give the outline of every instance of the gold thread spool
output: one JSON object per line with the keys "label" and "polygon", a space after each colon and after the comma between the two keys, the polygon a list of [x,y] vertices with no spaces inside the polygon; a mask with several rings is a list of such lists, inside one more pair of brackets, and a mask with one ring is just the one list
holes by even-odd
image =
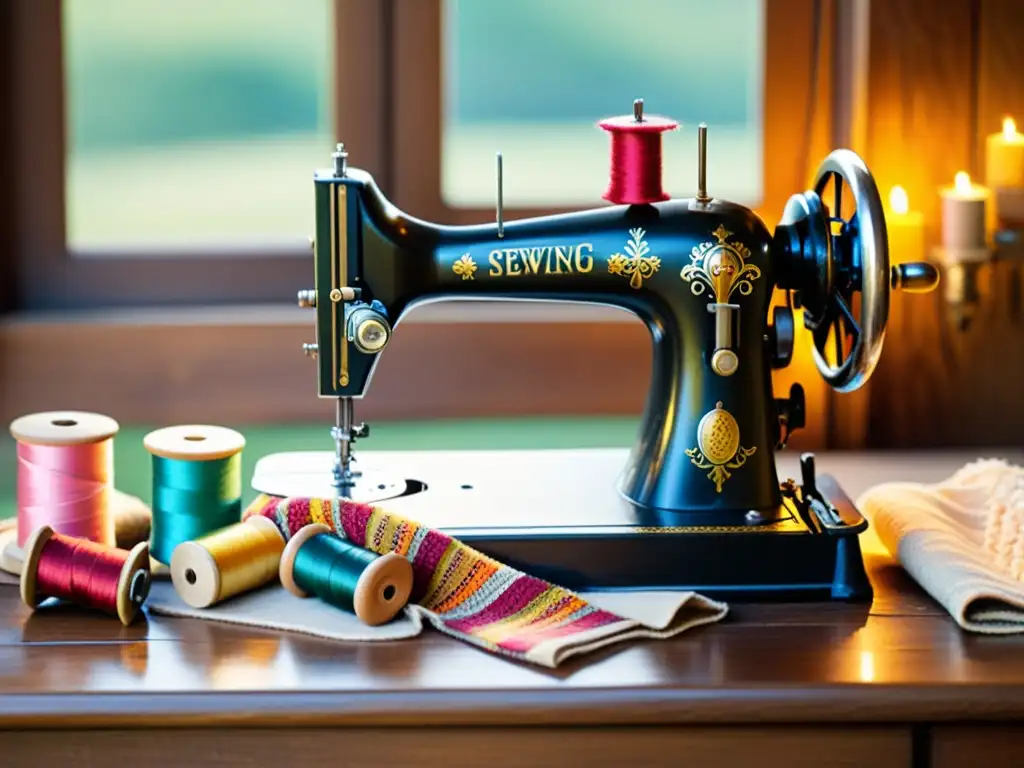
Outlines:
{"label": "gold thread spool", "polygon": [[173,550],[170,566],[171,579],[176,592],[189,605],[196,608],[205,608],[245,592],[251,591],[271,582],[278,577],[280,559],[285,546],[284,538],[274,523],[266,517],[254,516],[243,522],[232,525],[201,538],[180,544]]}

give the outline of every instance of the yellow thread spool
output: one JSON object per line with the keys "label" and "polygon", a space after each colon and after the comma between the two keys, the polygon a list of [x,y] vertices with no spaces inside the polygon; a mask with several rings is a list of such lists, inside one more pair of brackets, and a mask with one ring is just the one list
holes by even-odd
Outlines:
{"label": "yellow thread spool", "polygon": [[255,516],[243,522],[235,524],[195,540],[179,544],[172,552],[170,569],[173,586],[180,597],[193,608],[205,608],[242,593],[256,589],[269,583],[278,577],[280,559],[285,546],[284,538],[274,523],[265,517]]}

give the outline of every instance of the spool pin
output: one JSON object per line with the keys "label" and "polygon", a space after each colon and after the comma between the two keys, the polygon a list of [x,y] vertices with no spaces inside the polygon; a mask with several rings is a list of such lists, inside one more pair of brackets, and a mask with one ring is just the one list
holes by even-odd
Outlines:
{"label": "spool pin", "polygon": [[[392,552],[378,557],[362,571],[354,590],[353,598],[354,612],[363,623],[373,627],[388,622],[407,604],[413,585],[413,575],[412,566],[406,558]],[[283,586],[294,595],[304,598],[310,595],[295,582],[294,570],[296,556],[301,548],[311,539],[321,534],[336,537],[330,528],[324,524],[314,523],[305,526],[293,535],[283,551],[280,567],[280,579]]]}
{"label": "spool pin", "polygon": [[[24,564],[24,546],[32,532],[44,524],[65,535],[85,537],[109,546],[115,546],[115,523],[111,505],[113,490],[113,449],[111,440],[119,430],[119,424],[111,417],[89,412],[65,410],[35,413],[19,417],[10,424],[10,433],[19,444],[17,528],[0,533],[0,569],[19,575]],[[64,485],[45,481],[45,487],[38,486],[39,478],[29,473],[25,465],[35,464],[50,452],[67,452],[62,463],[76,467],[71,483],[106,485],[97,492],[83,497],[93,505],[86,515],[76,514],[66,521],[58,519],[56,511],[61,505],[60,492]],[[69,492],[80,504],[84,494],[76,490]],[[77,451],[83,454],[78,457],[71,455]]]}
{"label": "spool pin", "polygon": [[[130,625],[136,618],[149,593],[151,579],[148,564],[148,544],[140,543],[128,552],[118,578],[116,596],[116,605],[110,607],[125,627]],[[31,534],[25,548],[25,561],[20,580],[20,591],[23,602],[29,607],[34,609],[47,599],[62,596],[41,594],[37,578],[39,564],[46,544],[56,537],[66,538],[45,524]]]}
{"label": "spool pin", "polygon": [[[196,608],[205,608],[247,591],[256,589],[278,578],[280,559],[285,546],[284,538],[276,525],[266,517],[254,516],[246,520],[197,540],[181,543],[173,551],[170,566],[171,579],[176,592],[189,605]],[[225,548],[241,544],[241,548],[219,555]],[[252,534],[246,542],[246,534]]]}

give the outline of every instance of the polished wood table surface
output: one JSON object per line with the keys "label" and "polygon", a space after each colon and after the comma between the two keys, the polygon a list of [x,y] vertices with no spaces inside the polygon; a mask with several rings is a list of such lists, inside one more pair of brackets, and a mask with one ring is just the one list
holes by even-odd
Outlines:
{"label": "polished wood table surface", "polygon": [[[63,607],[31,612],[21,604],[14,586],[0,586],[0,765],[108,765],[115,759],[138,765],[469,765],[624,765],[893,766],[1024,765],[1024,636],[967,635],[867,536],[864,544],[876,596],[871,607],[830,604],[733,604],[727,620],[665,641],[632,642],[571,660],[554,671],[509,661],[429,630],[417,639],[376,644],[350,644],[215,623],[151,615],[126,629],[117,622]],[[834,472],[852,497],[876,482],[895,479],[939,480],[972,457],[959,454],[908,455],[819,455],[819,472]],[[794,457],[786,457],[781,471],[792,473]],[[1023,455],[998,454],[1020,462]]]}

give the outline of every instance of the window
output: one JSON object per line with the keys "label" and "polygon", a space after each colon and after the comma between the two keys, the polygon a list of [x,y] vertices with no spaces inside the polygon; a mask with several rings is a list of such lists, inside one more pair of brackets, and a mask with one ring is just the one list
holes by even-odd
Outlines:
{"label": "window", "polygon": [[332,0],[285,3],[275,0],[174,0],[91,0],[63,5],[64,92],[66,109],[66,179],[65,200],[67,243],[72,252],[120,251],[139,258],[169,245],[208,254],[218,246],[290,246],[298,253],[313,229],[313,210],[310,204],[312,169],[326,165],[333,142]]}
{"label": "window", "polygon": [[608,135],[595,126],[597,119],[631,112],[634,98],[644,98],[647,111],[680,121],[681,130],[663,137],[665,187],[676,196],[692,195],[696,187],[696,126],[703,121],[709,125],[708,183],[719,196],[749,205],[759,205],[762,197],[762,119],[765,0],[628,0],[560,0],[556,3],[539,0],[443,0],[443,106],[441,195],[447,206],[484,208],[494,204],[495,181],[491,172],[496,150],[504,153],[504,202],[511,207],[592,206],[608,182]]}
{"label": "window", "polygon": [[601,117],[631,113],[634,98],[644,98],[646,111],[679,120],[681,129],[664,137],[664,186],[673,196],[692,196],[696,190],[697,124],[709,125],[708,192],[752,207],[772,224],[790,195],[805,188],[809,174],[828,151],[831,98],[829,51],[832,5],[818,0],[564,0],[554,3],[537,0],[418,0],[397,3],[394,21],[391,177],[385,191],[410,214],[452,224],[491,221],[496,197],[495,152],[502,152],[505,211],[508,219],[601,204],[608,179],[608,136],[595,125]]}
{"label": "window", "polygon": [[[151,0],[15,0],[11,4],[10,47],[13,63],[14,167],[6,180],[18,200],[15,249],[18,257],[16,307],[37,311],[224,304],[287,303],[310,281],[309,240],[313,226],[313,171],[328,166],[338,130],[366,136],[380,126],[374,110],[340,112],[335,92],[360,93],[375,76],[382,48],[378,6],[341,0],[305,0],[299,4],[269,0],[183,0],[169,4]],[[333,43],[341,31],[356,42],[340,48]]]}
{"label": "window", "polygon": [[[312,317],[294,306],[295,291],[311,287],[312,265],[307,240],[314,223],[312,171],[328,165],[335,140],[345,141],[351,164],[372,173],[386,196],[414,217],[455,224],[494,220],[494,152],[503,152],[506,219],[600,204],[608,177],[608,137],[594,125],[600,117],[628,112],[634,98],[684,124],[665,139],[665,187],[679,197],[695,191],[696,123],[709,123],[709,192],[757,207],[770,225],[830,147],[832,4],[819,0],[364,0],[13,0],[0,4],[0,66],[10,83],[0,82],[13,163],[0,180],[13,218],[15,310],[44,310],[41,323],[17,313],[0,326],[9,416],[73,399],[81,407],[115,414],[131,424],[187,419],[249,423],[283,418],[324,421],[326,406],[313,395],[311,370],[300,349],[313,339]],[[550,413],[635,413],[641,407],[649,369],[645,331],[626,314],[555,306],[564,334],[523,333],[523,312],[508,306],[490,310],[486,337],[498,363],[472,368],[461,350],[480,344],[481,330],[463,308],[439,303],[425,323],[406,322],[385,354],[361,418],[417,418]],[[549,396],[538,402],[533,387],[538,369],[551,378]],[[429,369],[431,386],[408,391],[409,374]],[[206,311],[207,306],[237,304],[224,313]],[[573,355],[565,355],[565,333],[574,339]],[[595,381],[591,372],[603,366],[610,374]],[[0,282],[8,274],[0,252]]]}

